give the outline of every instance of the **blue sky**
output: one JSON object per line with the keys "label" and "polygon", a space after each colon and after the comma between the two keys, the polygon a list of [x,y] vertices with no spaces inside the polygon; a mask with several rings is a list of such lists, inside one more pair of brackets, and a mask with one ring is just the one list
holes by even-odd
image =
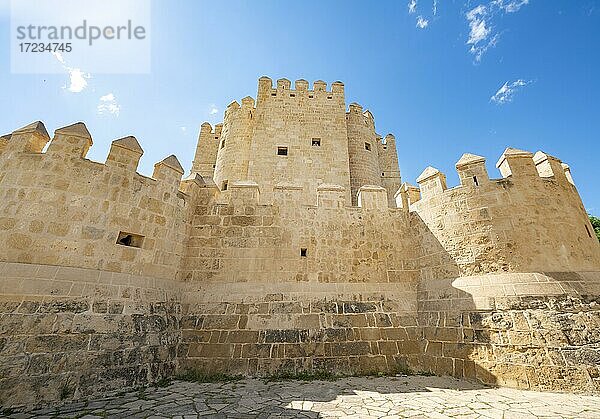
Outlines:
{"label": "blue sky", "polygon": [[0,38],[5,40],[0,57],[0,135],[38,119],[44,121],[49,131],[80,120],[87,124],[95,143],[87,157],[103,162],[113,139],[135,134],[145,151],[138,171],[151,175],[153,163],[175,153],[187,170],[191,165],[199,127],[202,121],[219,122],[228,103],[256,93],[258,77],[337,81],[345,82],[347,103],[356,101],[373,112],[379,134],[395,133],[403,179],[411,184],[425,167],[431,164],[447,174],[449,187],[459,182],[453,165],[465,151],[486,156],[491,177],[501,177],[494,164],[506,146],[534,151],[541,149],[571,165],[573,175],[588,211],[600,214],[598,138],[600,131],[600,1],[573,0],[437,0],[351,1],[152,1],[152,73],[136,75],[89,74],[81,86],[81,74],[87,75],[84,62],[72,85],[68,68],[61,74],[18,75],[10,73],[8,0],[0,0]]}

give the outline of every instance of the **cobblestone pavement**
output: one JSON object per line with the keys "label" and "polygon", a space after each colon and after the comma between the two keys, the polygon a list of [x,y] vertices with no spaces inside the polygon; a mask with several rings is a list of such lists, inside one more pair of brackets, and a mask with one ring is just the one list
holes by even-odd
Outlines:
{"label": "cobblestone pavement", "polygon": [[381,418],[414,417],[448,418],[600,418],[600,396],[591,396],[523,391],[503,388],[488,388],[451,378],[398,376],[382,378],[348,378],[335,381],[290,381],[268,382],[260,380],[244,380],[226,383],[193,383],[177,381],[165,388],[149,388],[49,409],[10,415],[21,418],[37,417],[92,418],[99,417],[130,418],[166,417],[187,418],[205,417],[210,418]]}

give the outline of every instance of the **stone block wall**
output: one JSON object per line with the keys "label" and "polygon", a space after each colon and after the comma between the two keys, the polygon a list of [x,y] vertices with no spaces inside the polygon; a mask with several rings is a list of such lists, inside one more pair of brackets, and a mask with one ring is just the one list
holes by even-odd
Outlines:
{"label": "stone block wall", "polygon": [[[277,189],[274,204],[261,205],[257,185],[254,199],[239,199],[238,195],[249,189],[232,186],[224,203],[214,202],[206,206],[198,206],[194,215],[182,276],[185,281],[235,282],[263,281],[267,283],[290,282],[362,282],[410,284],[416,282],[419,276],[419,237],[412,228],[410,215],[398,209],[373,209],[344,207],[346,191],[338,185],[336,190],[321,190],[320,195],[338,194],[340,207],[330,198],[320,200],[324,204],[317,206],[298,205],[294,199],[301,197],[304,192],[296,186]],[[382,189],[384,206],[387,201]]]}
{"label": "stone block wall", "polygon": [[[405,184],[398,193],[402,208],[387,208],[390,193],[380,186],[359,187],[360,207],[349,207],[350,184],[282,181],[264,191],[260,183],[241,179],[230,183],[226,191],[198,175],[180,181],[183,170],[173,155],[158,163],[151,179],[135,173],[142,150],[133,136],[114,141],[105,165],[84,159],[92,140],[83,123],[61,128],[45,153],[41,153],[50,138],[42,124],[35,123],[1,139],[0,156],[0,404],[8,407],[80,397],[116,388],[148,384],[190,368],[209,374],[273,375],[323,371],[339,374],[413,371],[449,375],[520,388],[598,392],[600,261],[600,244],[585,230],[589,223],[576,190],[558,159],[508,148],[498,164],[504,179],[490,180],[482,157],[467,154],[456,164],[462,185],[448,190],[444,174],[430,167],[419,177],[420,192]],[[263,80],[259,86],[257,109],[282,94],[292,95],[286,82],[274,89]],[[116,243],[119,231],[144,236],[139,248]],[[256,116],[252,100],[244,99],[241,107],[232,105],[230,115],[243,111],[248,121]],[[343,94],[340,84],[333,93],[316,83],[319,100],[328,101],[327,93]],[[221,140],[226,139],[234,125],[224,124]],[[317,205],[305,205],[307,195]],[[281,101],[300,99],[289,95]]]}
{"label": "stone block wall", "polygon": [[[461,275],[476,275],[482,273],[508,272],[573,271],[600,271],[600,247],[596,238],[591,232],[589,219],[574,185],[567,179],[558,159],[552,158],[556,163],[552,177],[540,177],[531,153],[508,148],[498,165],[507,177],[500,179],[489,179],[485,166],[485,158],[466,154],[457,166],[462,185],[447,190],[444,175],[433,168],[428,168],[419,179],[421,190],[421,199],[411,203],[410,209],[418,214],[437,241],[456,263]],[[444,278],[448,275],[433,275],[426,278]]]}
{"label": "stone block wall", "polygon": [[545,391],[569,391],[596,393],[600,391],[599,367],[600,339],[598,328],[600,317],[598,298],[600,291],[600,273],[505,274],[465,277],[457,279],[422,281],[419,286],[419,326],[423,329],[424,356],[412,366],[439,374],[474,379],[488,384]]}
{"label": "stone block wall", "polygon": [[[0,157],[0,260],[87,268],[166,278],[174,278],[181,262],[189,227],[188,212],[193,201],[192,197],[180,191],[183,170],[174,156],[157,163],[152,179],[136,173],[137,164],[143,152],[136,139],[131,137],[114,141],[105,164],[94,162],[84,158],[92,140],[84,124],[77,124],[57,130],[54,138],[45,153],[40,152],[50,139],[42,123],[35,123],[13,133]],[[125,246],[118,243],[119,232],[142,236],[137,246]]]}
{"label": "stone block wall", "polygon": [[181,334],[179,325],[180,311],[179,293],[174,291],[172,282],[149,277],[87,269],[0,262],[2,293],[0,301],[0,407],[31,406],[92,395],[127,387],[141,386],[173,375],[176,368],[177,347]]}
{"label": "stone block wall", "polygon": [[240,283],[234,284],[204,284],[199,291],[184,293],[180,368],[198,370],[208,373],[220,373],[263,376],[323,371],[336,374],[358,374],[401,371],[406,367],[398,357],[398,353],[407,352],[415,353],[419,346],[420,332],[417,327],[414,287],[399,287],[395,284],[336,284],[332,283],[310,284],[295,283],[267,285],[259,283]]}

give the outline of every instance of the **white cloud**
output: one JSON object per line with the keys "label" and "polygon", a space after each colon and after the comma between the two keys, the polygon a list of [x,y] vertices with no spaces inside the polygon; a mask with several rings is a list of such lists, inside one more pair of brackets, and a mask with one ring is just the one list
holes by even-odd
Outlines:
{"label": "white cloud", "polygon": [[483,55],[490,48],[494,47],[497,43],[500,37],[500,33],[496,33],[492,23],[493,18],[499,13],[512,13],[516,12],[523,6],[529,3],[529,0],[493,0],[486,5],[480,4],[467,12],[466,17],[469,27],[469,36],[467,43],[470,47],[469,51],[475,58],[475,62],[480,62]]}
{"label": "white cloud", "polygon": [[52,54],[59,62],[69,75],[69,84],[62,87],[73,93],[80,93],[86,88],[88,84],[87,79],[91,79],[91,75],[82,71],[81,69],[77,68],[73,68],[68,66],[65,59],[60,53],[56,52],[52,52]]}
{"label": "white cloud", "polygon": [[417,3],[417,1],[415,0],[410,0],[408,4],[408,10],[410,14],[416,13]]}
{"label": "white cloud", "polygon": [[527,85],[531,83],[531,81],[526,81],[522,79],[519,79],[512,82],[506,81],[490,99],[490,101],[494,102],[501,105],[508,103],[512,101],[514,96],[518,90]]}
{"label": "white cloud", "polygon": [[92,76],[88,73],[84,73],[79,69],[75,68],[69,70],[70,84],[67,89],[71,92],[78,93],[82,91],[86,88],[88,83],[86,79],[88,79]]}
{"label": "white cloud", "polygon": [[466,16],[469,23],[470,31],[469,35],[468,44],[475,44],[479,43],[483,41],[488,37],[491,32],[491,29],[488,24],[486,20],[488,13],[488,8],[482,5],[480,5],[467,12]]}
{"label": "white cloud", "polygon": [[470,50],[471,54],[473,54],[476,62],[480,62],[483,55],[489,48],[495,46],[499,38],[499,34],[495,34],[488,41],[488,39],[492,33],[492,27],[488,20],[489,18],[490,12],[489,8],[483,5],[479,5],[468,12],[467,11],[466,17],[469,23],[470,33],[466,44],[471,45]]}
{"label": "white cloud", "polygon": [[437,0],[435,0],[433,1],[432,12],[435,17],[437,14]]}
{"label": "white cloud", "polygon": [[98,114],[103,115],[109,114],[119,117],[121,107],[113,93],[110,93],[100,97],[99,102],[97,109]]}
{"label": "white cloud", "polygon": [[429,21],[421,16],[418,16],[416,26],[417,27],[421,29],[422,29],[426,28],[429,24]]}
{"label": "white cloud", "polygon": [[209,108],[209,115],[216,115],[219,111],[215,104],[211,104]]}
{"label": "white cloud", "polygon": [[517,12],[521,7],[528,4],[530,0],[508,0],[510,1],[502,0],[495,0],[491,2],[495,6],[503,10],[504,12],[509,13]]}
{"label": "white cloud", "polygon": [[181,132],[185,135],[187,134],[187,127],[185,126],[181,126],[180,128]]}

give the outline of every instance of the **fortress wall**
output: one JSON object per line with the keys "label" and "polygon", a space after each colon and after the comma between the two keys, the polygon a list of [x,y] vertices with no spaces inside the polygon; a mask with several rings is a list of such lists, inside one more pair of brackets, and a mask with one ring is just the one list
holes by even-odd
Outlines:
{"label": "fortress wall", "polygon": [[[366,188],[361,191],[362,208],[345,207],[345,190],[335,185],[319,186],[318,206],[291,205],[303,192],[298,185],[277,188],[274,205],[261,205],[250,183],[238,188],[234,183],[230,189],[229,202],[206,209],[209,215],[196,215],[186,265],[190,270],[184,277],[181,360],[181,369],[197,369],[207,373],[219,373],[259,375],[288,374],[310,371],[327,371],[339,374],[352,374],[405,371],[408,363],[419,365],[424,343],[416,312],[420,249],[419,240],[426,234],[419,219],[399,209],[388,209],[385,189]],[[449,263],[440,257],[428,259],[427,264]],[[377,206],[382,191],[383,210]],[[308,251],[305,258],[299,252],[303,247]],[[430,250],[438,252],[432,241]]]}
{"label": "fortress wall", "polygon": [[[319,206],[286,205],[285,193],[295,194],[292,199],[304,196],[305,192],[294,185],[277,189],[274,204],[261,205],[257,186],[253,200],[235,198],[251,189],[233,184],[229,189],[228,203],[200,208],[207,213],[195,213],[185,264],[183,279],[190,281],[223,283],[256,282],[280,283],[284,282],[329,283],[343,282],[358,283],[414,283],[419,277],[417,236],[412,232],[408,214],[397,209],[345,208],[345,189],[324,186],[316,198],[322,202]],[[325,199],[330,193],[337,194],[337,200]]]}
{"label": "fortress wall", "polygon": [[358,191],[362,186],[369,185],[381,186],[382,182],[381,169],[378,155],[380,139],[375,132],[374,120],[372,114],[368,111],[364,111],[360,105],[354,103],[349,106],[349,111],[346,115],[346,122],[349,156],[350,177],[352,201],[352,206],[358,206],[357,197]]}
{"label": "fortress wall", "polygon": [[[486,173],[484,159],[458,169],[463,184],[457,188],[445,189],[445,177],[438,172],[420,181],[421,199],[411,205],[411,210],[416,211],[433,234],[456,262],[462,275],[502,272],[532,272],[595,271],[600,270],[600,247],[595,236],[587,233],[592,231],[587,215],[575,188],[568,180],[557,159],[551,158],[558,163],[552,177],[541,177],[536,170],[531,153],[525,155],[509,155],[501,159],[503,165],[513,167],[513,173],[503,179],[490,180]],[[430,279],[436,275],[425,275]]]}
{"label": "fortress wall", "polygon": [[180,295],[173,281],[150,277],[80,268],[60,267],[46,265],[0,262],[0,285],[2,295],[0,301],[0,405],[4,407],[33,406],[145,385],[173,375],[176,367],[176,350],[181,334],[179,327]]}
{"label": "fortress wall", "polygon": [[471,378],[488,384],[535,390],[598,393],[600,389],[600,373],[598,359],[600,352],[600,310],[599,306],[600,284],[600,272],[563,272],[559,273],[508,273],[444,279],[422,280],[419,285],[418,320],[423,333],[424,355],[413,364],[409,362],[411,368],[431,371],[437,374]]}
{"label": "fortress wall", "polygon": [[[179,190],[182,170],[174,155],[156,164],[153,179],[135,173],[137,164],[143,152],[134,137],[128,137],[114,142],[105,164],[93,162],[83,158],[91,143],[91,137],[83,123],[57,130],[45,154],[40,150],[50,140],[41,127],[13,133],[0,159],[0,260],[14,262],[80,267],[172,279],[178,270],[187,237],[188,222],[187,215],[189,198]],[[143,236],[139,248],[117,244],[119,232],[132,233]]]}
{"label": "fortress wall", "polygon": [[[250,150],[247,177],[235,180],[253,180],[259,184],[264,203],[272,202],[274,189],[278,184],[292,182],[302,184],[304,192],[299,201],[305,204],[315,204],[317,187],[321,184],[336,184],[345,187],[348,200],[349,194],[348,142],[346,137],[344,87],[340,82],[332,83],[330,91],[324,82],[319,81],[313,82],[313,89],[309,91],[309,83],[303,80],[296,81],[295,89],[291,89],[291,83],[285,79],[278,80],[276,88],[272,87],[270,78],[260,78],[256,109],[253,118],[254,128]],[[287,156],[278,155],[278,147],[287,147]],[[317,142],[321,145],[313,145],[313,141]]]}

